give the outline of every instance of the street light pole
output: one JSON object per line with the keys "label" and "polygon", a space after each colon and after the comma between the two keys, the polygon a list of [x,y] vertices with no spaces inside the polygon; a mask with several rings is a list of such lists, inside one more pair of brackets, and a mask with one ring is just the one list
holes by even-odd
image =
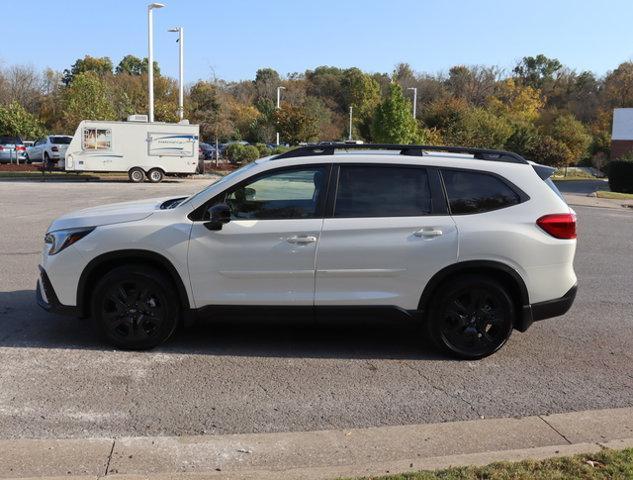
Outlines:
{"label": "street light pole", "polygon": [[353,108],[351,105],[349,108],[349,136],[348,140],[351,141],[353,140],[352,136],[353,120]]}
{"label": "street light pole", "polygon": [[[282,86],[278,86],[277,89],[277,102],[276,107],[278,111],[280,109],[281,91],[282,90],[286,88]],[[280,135],[278,131],[276,133],[276,145],[279,146],[280,144]]]}
{"label": "street light pole", "polygon": [[408,90],[413,90],[413,95],[414,93],[413,100],[413,117],[414,119],[417,118],[416,111],[417,113],[417,87],[409,87]]}
{"label": "street light pole", "polygon": [[179,120],[183,120],[184,116],[184,27],[176,27],[168,30],[170,32],[175,32],[179,34],[177,42],[179,42],[179,103],[178,112]]}
{"label": "street light pole", "polygon": [[154,122],[154,99],[153,76],[153,10],[162,8],[166,5],[159,3],[153,3],[148,5],[148,78],[148,94],[149,116],[149,122]]}

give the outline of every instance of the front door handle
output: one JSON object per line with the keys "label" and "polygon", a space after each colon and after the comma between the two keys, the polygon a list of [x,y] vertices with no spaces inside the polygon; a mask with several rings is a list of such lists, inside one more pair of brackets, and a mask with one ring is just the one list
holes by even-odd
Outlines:
{"label": "front door handle", "polygon": [[288,243],[302,245],[313,243],[317,242],[317,237],[312,235],[308,235],[300,236],[295,235],[295,236],[288,237],[286,240]]}
{"label": "front door handle", "polygon": [[430,238],[441,236],[443,233],[442,229],[436,228],[423,228],[413,233],[415,234],[412,234],[417,237],[421,237]]}

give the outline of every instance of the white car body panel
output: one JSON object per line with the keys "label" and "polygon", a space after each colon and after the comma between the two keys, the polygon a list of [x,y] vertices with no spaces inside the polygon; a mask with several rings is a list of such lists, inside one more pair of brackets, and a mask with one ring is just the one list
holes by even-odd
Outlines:
{"label": "white car body panel", "polygon": [[322,219],[300,219],[296,220],[233,220],[218,231],[208,231],[200,221],[194,225],[191,234],[188,259],[190,275],[195,301],[198,307],[210,305],[312,305],[314,298],[314,263],[317,242],[303,244],[289,243],[296,236],[311,236],[318,240],[322,223]]}
{"label": "white car body panel", "polygon": [[[420,216],[416,217],[377,218],[325,218],[317,253],[316,288],[315,305],[392,305],[407,310],[417,309],[423,287],[433,274],[456,261],[458,252],[457,229],[451,216]],[[421,230],[434,230],[443,232],[438,236],[415,236]]]}

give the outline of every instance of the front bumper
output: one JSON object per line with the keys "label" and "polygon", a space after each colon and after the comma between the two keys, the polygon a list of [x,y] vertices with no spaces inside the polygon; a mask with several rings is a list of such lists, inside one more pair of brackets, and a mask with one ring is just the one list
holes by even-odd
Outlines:
{"label": "front bumper", "polygon": [[552,300],[546,301],[524,306],[521,318],[517,329],[522,332],[526,331],[533,322],[542,320],[563,315],[570,309],[575,299],[577,291],[577,284],[575,284],[566,294],[559,298]]}
{"label": "front bumper", "polygon": [[40,274],[36,287],[36,299],[39,306],[48,312],[71,316],[80,316],[80,311],[78,307],[74,306],[69,306],[61,304],[47,275],[43,267],[39,266]]}

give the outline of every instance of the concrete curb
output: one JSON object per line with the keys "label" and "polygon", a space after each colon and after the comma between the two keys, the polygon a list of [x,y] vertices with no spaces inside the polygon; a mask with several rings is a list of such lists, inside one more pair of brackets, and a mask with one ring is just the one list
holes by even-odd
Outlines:
{"label": "concrete curb", "polygon": [[595,452],[603,448],[633,448],[633,408],[624,408],[505,419],[490,419],[448,423],[305,432],[178,437],[132,437],[117,439],[0,440],[0,478],[89,478],[138,479],[142,478],[171,479],[314,479],[375,475],[462,465],[480,465],[502,460],[540,459],[555,456]]}

